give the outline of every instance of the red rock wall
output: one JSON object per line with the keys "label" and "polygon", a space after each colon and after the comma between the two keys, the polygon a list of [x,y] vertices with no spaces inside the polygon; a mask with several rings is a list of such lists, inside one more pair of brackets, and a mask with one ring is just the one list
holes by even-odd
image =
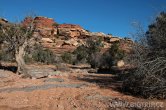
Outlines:
{"label": "red rock wall", "polygon": [[[38,28],[53,28],[53,24],[55,23],[53,19],[44,17],[35,17],[34,19],[34,23],[37,29]],[[26,18],[25,18],[23,22],[22,23],[22,24],[27,25],[33,21],[33,18],[29,17],[28,17]]]}
{"label": "red rock wall", "polygon": [[34,20],[35,24],[37,28],[53,28],[53,24],[55,23],[53,19],[44,17],[36,17]]}
{"label": "red rock wall", "polygon": [[56,30],[53,25],[55,23],[53,19],[45,17],[42,17],[38,16],[40,17],[36,17],[35,16],[34,21],[33,20],[33,18],[29,17],[25,18],[23,22],[21,23],[26,26],[27,26],[33,21],[36,28],[36,29],[39,33],[41,35],[44,37],[53,35],[57,33]]}

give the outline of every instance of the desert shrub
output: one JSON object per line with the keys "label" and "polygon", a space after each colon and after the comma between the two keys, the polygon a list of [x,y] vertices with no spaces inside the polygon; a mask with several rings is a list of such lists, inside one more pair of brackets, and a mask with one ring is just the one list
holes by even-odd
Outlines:
{"label": "desert shrub", "polygon": [[97,68],[98,67],[100,62],[99,57],[100,59],[99,54],[101,50],[102,45],[102,41],[100,38],[96,40],[90,39],[89,38],[86,42],[86,46],[87,58],[86,57],[87,63],[89,63],[90,64],[92,68]]}
{"label": "desert shrub", "polygon": [[99,68],[102,64],[102,56],[100,52],[96,52],[96,53],[90,55],[89,60],[88,61],[92,68]]}
{"label": "desert shrub", "polygon": [[24,59],[26,63],[30,63],[39,62],[47,64],[53,64],[57,61],[55,61],[56,57],[52,51],[48,49],[43,48],[41,45],[35,45],[33,49],[27,49],[27,53],[25,54]]}
{"label": "desert shrub", "polygon": [[30,54],[26,53],[24,57],[25,63],[28,64],[37,63],[35,62],[38,62],[33,59],[32,54]]}
{"label": "desert shrub", "polygon": [[80,46],[76,48],[78,49],[74,50],[73,54],[76,56],[77,62],[76,60],[77,64],[79,62],[86,62],[86,58],[88,57],[87,48],[83,45]]}
{"label": "desert shrub", "polygon": [[119,44],[120,46],[120,42],[115,42],[111,47],[109,50],[109,55],[115,64],[116,63],[118,62],[116,61],[122,60],[124,56],[124,51],[120,49]]}
{"label": "desert shrub", "polygon": [[85,45],[82,45],[78,47],[77,48],[73,53],[76,57],[76,62],[78,63],[82,62],[90,64],[92,68],[95,68],[99,66],[99,61],[100,63],[99,59],[100,47],[101,49],[102,45],[101,39],[93,40],[94,39],[89,39],[87,40]]}
{"label": "desert shrub", "polygon": [[157,98],[161,99],[166,98],[166,64],[166,59],[164,58],[159,58],[152,61],[143,63],[138,69],[136,69],[134,73],[129,73],[128,77],[123,83],[123,90],[138,96],[142,96],[146,98]]}
{"label": "desert shrub", "polygon": [[112,44],[112,45],[107,52],[103,53],[102,57],[100,61],[101,61],[101,65],[100,68],[112,69],[111,68],[111,67],[116,65],[117,61],[122,60],[124,56],[124,51],[120,49],[119,44],[119,42],[116,42]]}
{"label": "desert shrub", "polygon": [[55,23],[51,26],[58,27],[60,25],[57,23]]}
{"label": "desert shrub", "polygon": [[11,52],[6,52],[2,50],[0,52],[0,60],[3,61],[14,62],[15,61],[14,56],[15,55]]}
{"label": "desert shrub", "polygon": [[31,54],[33,61],[38,62],[49,64],[51,64],[55,63],[55,57],[56,57],[52,51],[48,49],[44,49],[42,46],[38,45],[39,46],[36,46],[33,52],[32,54],[31,52]]}
{"label": "desert shrub", "polygon": [[75,49],[77,50],[74,50],[73,54],[75,57],[75,62],[74,60],[75,64],[86,63],[87,63],[88,53],[87,52],[87,48],[83,45],[80,46]]}
{"label": "desert shrub", "polygon": [[70,53],[65,52],[67,53],[62,54],[61,59],[62,57],[62,60],[66,63],[72,64],[73,63],[72,54]]}
{"label": "desert shrub", "polygon": [[166,99],[166,63],[165,44],[163,43],[166,43],[164,39],[166,39],[166,33],[165,29],[166,19],[166,14],[161,13],[153,24],[149,26],[149,30],[145,33],[138,34],[140,35],[142,34],[139,41],[133,45],[133,51],[131,55],[129,57],[130,61],[129,62],[130,64],[135,66],[133,73],[129,73],[128,77],[123,81],[123,88],[124,92],[127,92],[133,94],[137,96],[141,96],[147,98],[153,98]]}
{"label": "desert shrub", "polygon": [[101,39],[94,40],[90,39],[87,40],[85,45],[80,45],[82,46],[77,47],[77,49],[73,52],[76,57],[77,61],[77,62],[86,61],[86,63],[90,64],[92,68],[107,68],[107,69],[111,68],[111,66],[115,65],[116,62],[120,60],[124,57],[124,51],[121,50],[119,46],[119,42],[114,43],[106,53],[102,54],[101,51],[101,47],[103,46],[102,41]]}

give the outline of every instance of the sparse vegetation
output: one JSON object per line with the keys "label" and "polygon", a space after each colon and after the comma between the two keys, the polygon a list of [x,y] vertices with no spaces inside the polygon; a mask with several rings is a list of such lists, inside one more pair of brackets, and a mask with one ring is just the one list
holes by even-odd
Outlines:
{"label": "sparse vegetation", "polygon": [[[146,0],[123,0],[119,1],[103,0],[74,0],[51,0],[53,1],[41,0],[28,1],[22,0],[1,0],[0,3],[0,110],[166,110],[166,5],[166,0],[152,0],[149,2]],[[33,14],[36,12],[24,13],[28,9],[35,9],[39,14]],[[162,8],[165,12],[158,13]],[[155,19],[151,16],[158,14]],[[133,27],[129,26],[131,22]],[[147,26],[150,21],[151,23]]]}
{"label": "sparse vegetation", "polygon": [[43,46],[39,44],[38,44],[34,45],[34,46],[35,47],[27,49],[27,52],[24,57],[26,63],[34,63],[38,62],[46,64],[52,64],[56,63],[56,57],[52,51],[48,49],[43,48]]}
{"label": "sparse vegetation", "polygon": [[73,52],[76,57],[76,61],[77,60],[76,62],[79,62],[83,61],[91,65],[92,68],[95,68],[99,66],[99,61],[100,63],[99,59],[99,55],[100,49],[102,45],[101,39],[99,39],[95,41],[92,40],[94,39],[89,39],[85,42],[87,43],[84,45],[79,46],[74,52]]}
{"label": "sparse vegetation", "polygon": [[88,56],[86,48],[84,45],[82,45],[78,47],[77,48],[73,53],[76,57],[76,61],[77,63],[81,62],[82,64],[82,62],[86,63],[87,62],[86,59]]}
{"label": "sparse vegetation", "polygon": [[14,62],[15,60],[14,61],[14,56],[12,52],[6,52],[3,50],[1,50],[0,53],[0,60],[3,61]]}
{"label": "sparse vegetation", "polygon": [[52,51],[48,49],[44,49],[41,45],[37,45],[36,47],[35,45],[35,48],[33,52],[32,54],[31,52],[33,61],[38,62],[44,63],[47,64],[54,64],[55,62],[55,57],[56,57]]}
{"label": "sparse vegetation", "polygon": [[73,59],[71,58],[73,58],[71,53],[64,53],[64,55],[63,53],[61,57],[62,59],[65,63],[67,63],[72,64],[73,63]]}
{"label": "sparse vegetation", "polygon": [[60,25],[58,23],[54,23],[53,26],[58,27]]}
{"label": "sparse vegetation", "polygon": [[166,97],[166,53],[165,55],[166,50],[165,49],[166,33],[165,29],[166,25],[166,14],[162,12],[156,19],[156,20],[153,24],[149,26],[149,29],[146,34],[144,33],[139,34],[140,39],[140,43],[139,40],[133,47],[133,54],[129,57],[131,62],[130,63],[136,67],[136,68],[133,73],[130,73],[124,82],[123,85],[124,90],[130,93],[135,95],[140,96],[147,98],[154,98],[165,99]]}
{"label": "sparse vegetation", "polygon": [[102,54],[100,49],[102,46],[102,44],[101,39],[96,40],[98,41],[92,41],[94,40],[90,39],[88,41],[87,39],[86,45],[82,45],[80,46],[73,52],[76,56],[77,62],[81,62],[83,61],[91,65],[92,68],[105,68],[109,69],[117,63],[117,61],[121,60],[124,56],[124,51],[122,51],[119,47],[119,42],[115,42],[107,52]]}
{"label": "sparse vegetation", "polygon": [[103,60],[102,64],[101,69],[103,65],[104,68],[111,69],[112,66],[115,66],[118,61],[123,59],[124,55],[124,51],[120,49],[119,44],[121,42],[117,42],[113,43],[113,44],[107,52],[103,54],[103,58],[102,62]]}

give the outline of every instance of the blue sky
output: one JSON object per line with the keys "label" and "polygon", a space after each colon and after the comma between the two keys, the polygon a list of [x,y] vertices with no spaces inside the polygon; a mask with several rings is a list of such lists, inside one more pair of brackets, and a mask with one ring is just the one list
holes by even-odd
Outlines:
{"label": "blue sky", "polygon": [[131,25],[131,23],[137,21],[141,23],[144,27],[146,30],[147,25],[151,23],[154,17],[158,13],[161,11],[166,11],[166,0],[0,0],[0,17],[4,17],[10,21],[22,20],[24,16],[26,16],[28,13],[33,12],[40,16],[46,16],[52,18],[54,18],[56,22],[61,23],[67,23],[78,24],[82,26],[84,28],[91,31],[95,32],[99,32],[110,33],[116,36],[128,36],[129,33],[133,31],[133,29]]}

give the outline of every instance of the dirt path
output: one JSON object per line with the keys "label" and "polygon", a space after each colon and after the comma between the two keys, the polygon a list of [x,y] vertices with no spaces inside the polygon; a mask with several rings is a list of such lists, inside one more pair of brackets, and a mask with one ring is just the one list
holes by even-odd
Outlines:
{"label": "dirt path", "polygon": [[[11,72],[1,70],[0,73],[0,110],[137,110],[143,110],[139,106],[135,107],[117,105],[120,104],[128,104],[139,102],[150,102],[148,103],[154,102],[158,102],[158,104],[162,104],[162,106],[166,105],[165,101],[151,100],[147,100],[123,94],[118,91],[118,88],[120,83],[114,79],[112,75],[100,74],[87,74],[75,73],[68,76],[59,76],[51,78],[35,79],[36,80],[28,79],[23,79],[19,77]],[[152,107],[151,110],[157,110],[159,109],[164,110],[164,107]],[[145,107],[146,110],[150,108]]]}

